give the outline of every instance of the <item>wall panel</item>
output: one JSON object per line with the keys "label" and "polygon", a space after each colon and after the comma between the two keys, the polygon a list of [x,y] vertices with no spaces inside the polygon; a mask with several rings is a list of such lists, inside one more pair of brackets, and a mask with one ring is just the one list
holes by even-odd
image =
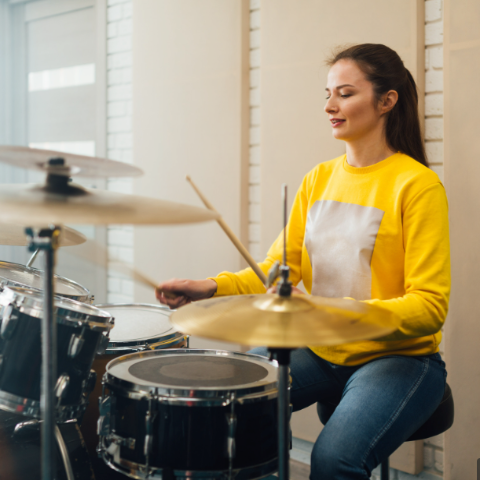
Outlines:
{"label": "wall panel", "polygon": [[480,338],[478,280],[480,273],[480,251],[478,247],[480,235],[480,227],[478,220],[480,209],[480,194],[478,186],[480,175],[480,145],[477,139],[480,120],[480,95],[478,89],[478,80],[480,72],[480,8],[477,0],[445,0],[445,37],[444,41],[445,109],[444,119],[445,169],[445,183],[449,200],[452,264],[452,288],[449,318],[446,324],[446,352],[449,373],[448,380],[451,385],[456,407],[454,426],[445,434],[445,480],[477,478],[477,460],[480,455],[480,414],[477,401],[480,397],[480,367],[478,361],[478,338]]}
{"label": "wall panel", "polygon": [[[248,138],[245,134],[244,125],[248,125],[248,99],[245,94],[244,82],[248,80],[248,64],[244,52],[245,44],[242,29],[248,16],[248,2],[215,0],[199,2],[192,0],[171,1],[167,0],[141,0],[134,2],[133,52],[134,160],[136,164],[145,170],[146,175],[135,182],[135,193],[157,197],[199,206],[203,205],[184,178],[188,173],[210,201],[222,214],[226,221],[239,236],[246,193],[245,174],[248,164],[244,164],[248,147]],[[190,226],[137,228],[135,235],[135,265],[160,282],[172,277],[201,278],[214,275],[223,270],[238,270],[241,264],[240,257],[231,243],[215,222]],[[138,286],[134,294],[137,301],[155,301],[151,292]]]}

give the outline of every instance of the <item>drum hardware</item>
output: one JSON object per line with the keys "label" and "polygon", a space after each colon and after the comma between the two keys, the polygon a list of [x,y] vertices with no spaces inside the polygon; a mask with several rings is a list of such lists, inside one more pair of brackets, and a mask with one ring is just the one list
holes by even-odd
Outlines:
{"label": "drum hardware", "polygon": [[12,335],[17,324],[18,317],[13,311],[14,307],[10,304],[6,305],[8,306],[3,307],[3,311],[1,321],[0,335],[4,340],[8,340]]}
{"label": "drum hardware", "polygon": [[98,356],[99,355],[103,355],[106,351],[109,343],[109,337],[106,335],[102,335],[100,338],[100,342],[96,352]]}
{"label": "drum hardware", "polygon": [[75,480],[73,469],[70,460],[67,447],[59,429],[58,425],[55,425],[55,436],[65,468],[67,477],[67,480]]}
{"label": "drum hardware", "polygon": [[233,461],[235,457],[236,451],[235,437],[236,433],[237,423],[237,418],[235,414],[235,395],[236,394],[232,393],[230,399],[230,405],[231,407],[230,412],[227,416],[227,424],[228,428],[227,439],[227,453],[229,461],[229,480],[233,479],[232,478],[233,466]]}
{"label": "drum hardware", "polygon": [[67,389],[70,382],[70,378],[67,374],[63,374],[58,377],[55,387],[55,395],[57,399],[57,401],[56,408],[60,407],[60,404],[62,400],[65,395]]}
{"label": "drum hardware", "polygon": [[[84,339],[85,332],[85,328],[84,326],[79,334],[72,334],[69,344],[68,349],[68,356],[71,358],[75,358],[80,352],[85,342],[85,337]],[[103,335],[100,338],[100,342],[104,342],[102,339]]]}

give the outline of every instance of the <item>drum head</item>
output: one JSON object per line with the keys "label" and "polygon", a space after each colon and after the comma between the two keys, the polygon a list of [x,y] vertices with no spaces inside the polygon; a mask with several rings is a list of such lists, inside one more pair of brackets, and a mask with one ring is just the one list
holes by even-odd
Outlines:
{"label": "drum head", "polygon": [[[43,271],[34,268],[28,267],[18,264],[7,262],[0,262],[0,284],[7,284],[43,290],[44,286]],[[90,295],[89,291],[78,283],[63,277],[55,275],[55,294],[82,301],[86,301]]]}
{"label": "drum head", "polygon": [[148,343],[148,341],[166,339],[178,332],[170,323],[169,318],[172,312],[169,308],[155,305],[145,304],[104,304],[97,307],[110,313],[114,318],[115,324],[109,335],[111,345],[120,346],[135,345]]}
{"label": "drum head", "polygon": [[249,389],[264,385],[276,385],[277,377],[277,369],[276,364],[263,357],[255,355],[213,350],[192,350],[170,350],[151,352],[147,354],[134,354],[118,358],[107,365],[107,373],[112,376],[140,386],[156,387],[173,393],[177,389],[192,391],[224,390]]}

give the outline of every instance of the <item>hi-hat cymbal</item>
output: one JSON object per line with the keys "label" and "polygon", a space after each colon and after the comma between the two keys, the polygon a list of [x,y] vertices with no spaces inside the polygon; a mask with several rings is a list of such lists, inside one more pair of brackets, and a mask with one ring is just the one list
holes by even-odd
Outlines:
{"label": "hi-hat cymbal", "polygon": [[[45,173],[68,177],[77,176],[98,178],[117,177],[130,177],[142,175],[143,171],[136,166],[108,159],[85,156],[49,150],[37,149],[20,146],[10,146],[0,145],[0,161],[18,167],[40,171]],[[57,159],[64,159],[63,164]],[[52,163],[50,159],[56,159]]]}
{"label": "hi-hat cymbal", "polygon": [[263,294],[220,297],[196,302],[180,308],[170,316],[171,323],[184,333],[214,339],[255,346],[263,346],[283,348],[295,348],[307,346],[330,346],[377,338],[390,334],[397,329],[400,323],[398,318],[385,309],[354,300],[338,299],[301,295],[294,295],[284,298],[276,294]]}
{"label": "hi-hat cymbal", "polygon": [[[25,233],[25,227],[16,225],[6,224],[0,224],[0,245],[25,246],[29,244],[29,242]],[[63,247],[79,245],[85,243],[87,239],[82,233],[69,227],[62,226],[59,241],[59,245]]]}
{"label": "hi-hat cymbal", "polygon": [[69,224],[130,224],[149,225],[193,223],[214,220],[219,217],[219,214],[206,209],[163,200],[94,189],[89,189],[69,183],[66,193],[51,193],[48,186],[28,184],[5,184],[0,186],[0,222],[21,224],[31,226],[41,226]]}

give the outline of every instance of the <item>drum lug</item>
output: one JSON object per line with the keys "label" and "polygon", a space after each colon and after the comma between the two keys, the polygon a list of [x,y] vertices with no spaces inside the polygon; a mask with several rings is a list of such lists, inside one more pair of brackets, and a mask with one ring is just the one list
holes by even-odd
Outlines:
{"label": "drum lug", "polygon": [[101,334],[99,340],[99,344],[98,344],[96,353],[99,355],[103,355],[105,352],[108,346],[109,341],[109,337],[107,335]]}
{"label": "drum lug", "polygon": [[110,435],[111,427],[110,423],[112,401],[110,396],[104,397],[103,394],[99,401],[99,418],[97,422],[97,434],[102,437]]}
{"label": "drum lug", "polygon": [[70,358],[74,358],[78,355],[82,348],[85,340],[84,341],[83,334],[83,329],[80,335],[72,334],[71,338],[70,339],[68,350],[68,355]]}
{"label": "drum lug", "polygon": [[1,336],[3,339],[7,339],[11,338],[17,324],[16,320],[18,320],[18,315],[13,313],[14,305],[10,304],[4,307],[0,331]]}
{"label": "drum lug", "polygon": [[124,438],[119,436],[115,434],[109,434],[107,437],[108,441],[114,444],[119,446],[123,446],[133,450],[135,449],[135,444],[136,440],[133,438]]}
{"label": "drum lug", "polygon": [[58,377],[55,388],[55,394],[57,398],[57,406],[59,406],[63,397],[65,394],[68,387],[70,381],[70,377],[66,374],[63,374]]}
{"label": "drum lug", "polygon": [[227,438],[227,454],[229,459],[235,458],[236,452],[236,447],[235,438],[237,423],[237,416],[233,413],[227,414],[228,435]]}
{"label": "drum lug", "polygon": [[149,471],[150,467],[150,455],[153,443],[153,422],[157,413],[153,411],[153,398],[149,398],[148,403],[148,409],[146,413],[145,422],[146,433],[144,441],[144,454],[146,459],[145,464],[147,472]]}
{"label": "drum lug", "polygon": [[90,394],[94,389],[96,384],[97,378],[97,374],[95,370],[91,369],[88,377],[84,382],[83,389],[85,398],[89,399],[88,398]]}

